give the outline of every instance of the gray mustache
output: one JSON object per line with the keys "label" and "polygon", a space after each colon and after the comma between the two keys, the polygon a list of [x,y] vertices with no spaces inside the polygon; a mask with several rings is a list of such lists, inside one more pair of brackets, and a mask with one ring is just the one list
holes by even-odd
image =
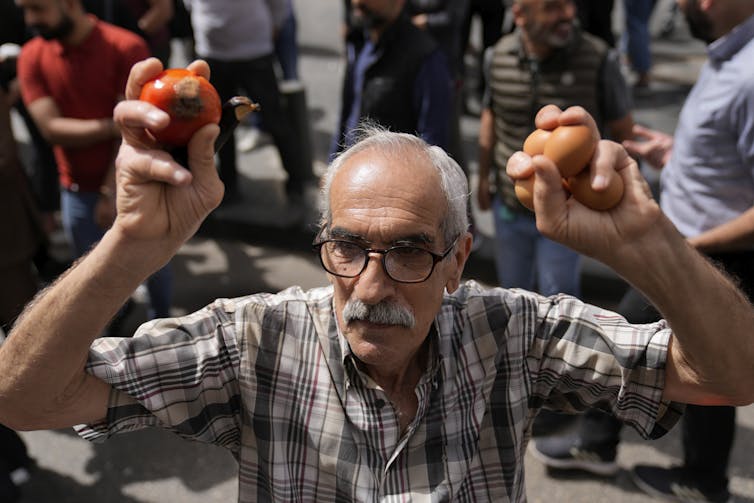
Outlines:
{"label": "gray mustache", "polygon": [[344,322],[349,323],[353,321],[364,321],[377,324],[402,326],[406,328],[412,328],[415,324],[415,316],[406,308],[398,304],[382,301],[377,304],[369,305],[360,300],[356,299],[347,302],[343,312]]}

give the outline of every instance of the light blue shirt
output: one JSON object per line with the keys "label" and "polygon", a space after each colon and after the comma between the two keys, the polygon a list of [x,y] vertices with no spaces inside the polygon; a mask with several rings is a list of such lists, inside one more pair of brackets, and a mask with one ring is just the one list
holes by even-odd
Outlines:
{"label": "light blue shirt", "polygon": [[734,219],[754,206],[754,15],[729,33],[707,46],[708,58],[682,109],[674,136],[673,153],[661,176],[661,207],[684,236],[692,237]]}

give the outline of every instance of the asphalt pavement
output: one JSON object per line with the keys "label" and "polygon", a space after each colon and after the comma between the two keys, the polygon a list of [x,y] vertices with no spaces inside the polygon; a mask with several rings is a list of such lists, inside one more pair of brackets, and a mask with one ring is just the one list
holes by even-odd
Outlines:
{"label": "asphalt pavement", "polygon": [[[173,314],[180,315],[197,309],[218,297],[231,297],[257,291],[276,291],[292,284],[311,287],[323,284],[326,279],[309,248],[316,219],[316,185],[309,188],[302,204],[290,205],[284,195],[285,174],[274,147],[264,142],[259,147],[238,154],[242,197],[238,202],[219,208],[209,217],[195,238],[182,248],[173,261],[176,285]],[[183,441],[160,430],[148,430],[119,436],[99,445],[80,440],[70,429],[22,433],[38,466],[24,489],[23,503],[84,503],[231,502],[237,498],[236,464],[230,453],[215,447]],[[343,63],[339,24],[341,19],[341,1],[294,0],[299,24],[300,66],[308,122],[304,144],[311,145],[315,173],[320,174],[325,167],[331,135],[335,128]],[[644,441],[631,431],[624,431],[618,459],[622,470],[616,477],[598,478],[579,473],[549,472],[527,455],[527,486],[529,501],[642,502],[649,500],[631,482],[627,471],[637,462],[669,465],[682,459],[678,427],[659,441]],[[679,109],[705,58],[703,45],[691,39],[679,18],[671,35],[653,39],[654,79],[651,88],[635,95],[636,121],[672,133]],[[754,501],[754,406],[739,408],[737,435],[730,466],[731,486],[736,501]],[[583,269],[585,300],[609,307],[615,306],[626,285],[605,266],[587,260]],[[465,275],[493,285],[495,281],[491,239],[492,227],[490,215],[474,208],[475,219],[481,238],[481,248],[473,254]],[[478,117],[464,114],[461,124],[463,148],[474,187]],[[135,327],[144,317],[144,301],[137,291],[136,308],[127,321],[126,330]],[[662,0],[652,21],[652,33],[659,34],[670,0]],[[176,46],[175,65],[182,64],[180,48]],[[615,25],[618,32],[623,18],[617,11]],[[237,133],[239,139],[249,134],[243,127]],[[645,172],[651,180],[657,173]],[[57,252],[66,255],[62,245]]]}

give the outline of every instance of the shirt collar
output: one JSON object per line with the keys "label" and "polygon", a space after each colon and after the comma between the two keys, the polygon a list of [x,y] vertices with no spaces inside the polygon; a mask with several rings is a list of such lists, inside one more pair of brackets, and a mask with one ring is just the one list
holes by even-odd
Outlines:
{"label": "shirt collar", "polygon": [[745,21],[737,26],[727,34],[714,41],[707,46],[707,50],[710,60],[717,62],[725,61],[731,58],[743,47],[754,38],[754,14]]}

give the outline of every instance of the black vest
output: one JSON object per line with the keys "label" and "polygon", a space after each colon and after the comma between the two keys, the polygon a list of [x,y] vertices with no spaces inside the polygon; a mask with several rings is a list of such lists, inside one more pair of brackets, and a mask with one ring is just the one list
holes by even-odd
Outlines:
{"label": "black vest", "polygon": [[516,151],[521,150],[524,140],[535,129],[534,118],[541,107],[547,104],[554,104],[563,109],[576,105],[582,106],[601,124],[601,114],[598,95],[600,72],[608,50],[607,44],[598,39],[575,29],[572,43],[566,47],[558,50],[545,60],[538,61],[527,58],[520,43],[520,36],[518,32],[504,37],[494,46],[490,69],[491,106],[495,119],[494,123],[495,143],[493,158],[495,168],[497,189],[505,205],[517,211],[528,211],[518,202],[513,191],[513,183],[505,173],[505,168],[508,158]]}
{"label": "black vest", "polygon": [[361,106],[361,118],[369,118],[395,132],[416,133],[418,122],[418,114],[414,108],[413,97],[416,77],[426,57],[438,48],[430,35],[415,27],[406,15],[402,15],[382,36],[377,46],[377,59],[366,71]]}

